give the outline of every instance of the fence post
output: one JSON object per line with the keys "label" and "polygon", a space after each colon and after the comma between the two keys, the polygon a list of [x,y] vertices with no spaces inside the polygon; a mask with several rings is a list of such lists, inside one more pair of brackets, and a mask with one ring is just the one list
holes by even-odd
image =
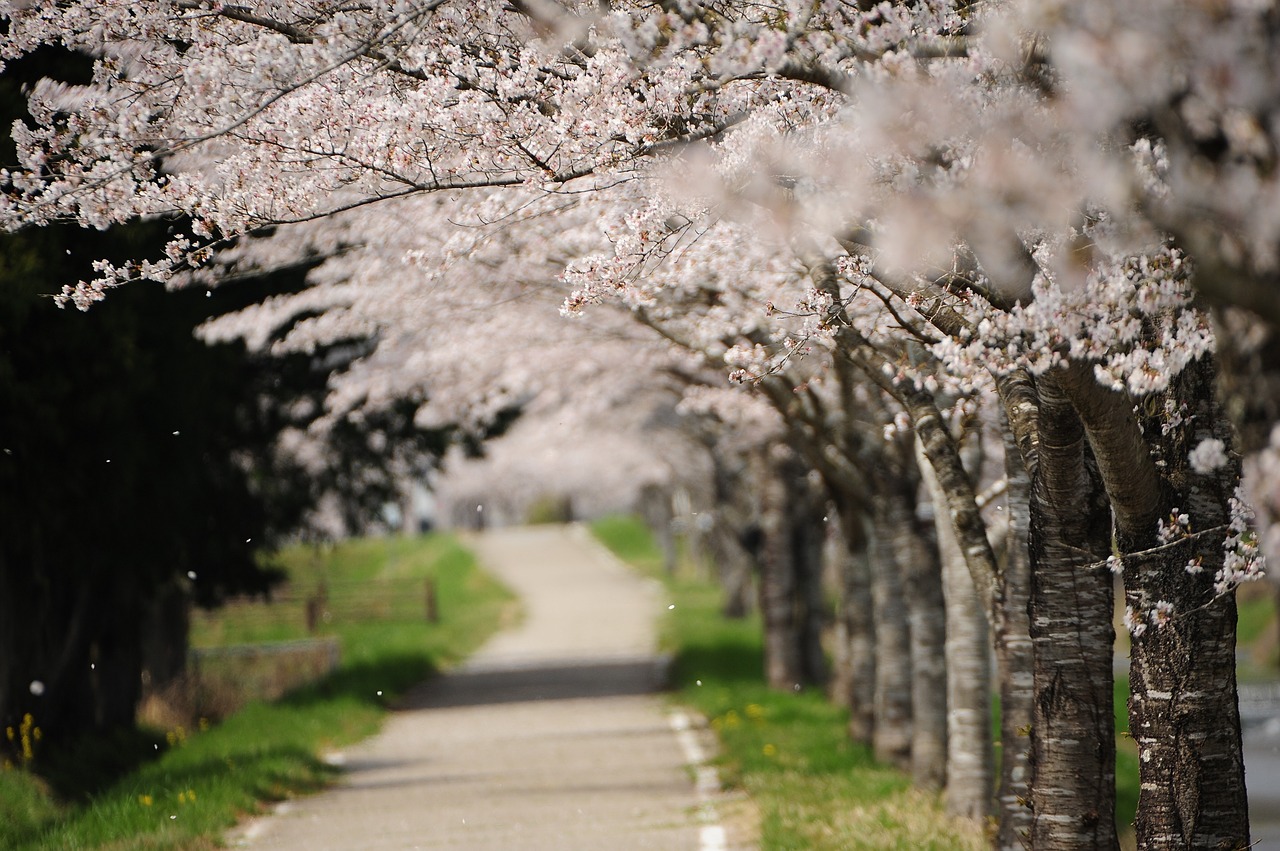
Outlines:
{"label": "fence post", "polygon": [[186,687],[193,714],[197,717],[204,717],[207,713],[205,713],[200,660],[202,655],[197,648],[188,648],[187,659],[187,669],[184,675],[186,680]]}
{"label": "fence post", "polygon": [[436,588],[433,578],[427,577],[425,581],[425,596],[426,618],[428,622],[434,624],[439,622],[439,617]]}

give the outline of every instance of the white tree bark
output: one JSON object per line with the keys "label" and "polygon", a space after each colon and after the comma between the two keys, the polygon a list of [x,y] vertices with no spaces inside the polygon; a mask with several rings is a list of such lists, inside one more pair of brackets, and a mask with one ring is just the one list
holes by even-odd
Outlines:
{"label": "white tree bark", "polygon": [[[854,741],[871,745],[874,726],[875,668],[875,641],[871,584],[871,573],[864,519],[853,513],[848,518],[838,509],[830,555],[835,563],[835,572],[838,579],[838,602],[833,655],[834,667],[830,686],[833,701],[849,708],[849,735]],[[854,532],[845,531],[852,526]]]}
{"label": "white tree bark", "polygon": [[946,509],[946,497],[917,440],[916,449],[922,476],[934,505],[939,551],[941,555],[946,614],[946,639],[945,650],[948,705],[948,731],[946,805],[949,813],[976,819],[985,818],[990,811],[994,778],[991,732],[991,687],[990,644],[986,619],[953,525]]}

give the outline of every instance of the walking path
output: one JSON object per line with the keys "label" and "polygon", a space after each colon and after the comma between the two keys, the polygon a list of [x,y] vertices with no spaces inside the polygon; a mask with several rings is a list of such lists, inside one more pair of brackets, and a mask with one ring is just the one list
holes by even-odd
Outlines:
{"label": "walking path", "polygon": [[488,532],[470,541],[482,564],[520,595],[526,616],[517,628],[498,634],[461,669],[415,689],[380,734],[341,755],[346,775],[334,790],[286,804],[228,837],[230,845],[258,849],[499,849],[503,851],[593,849],[727,849],[724,833],[713,821],[705,769],[695,789],[688,763],[699,758],[701,748],[682,716],[669,717],[659,695],[662,662],[655,654],[654,622],[662,607],[660,585],[635,576],[579,528],[538,527]]}
{"label": "walking path", "polygon": [[1245,683],[1239,686],[1246,781],[1248,791],[1252,840],[1257,851],[1280,851],[1280,683]]}

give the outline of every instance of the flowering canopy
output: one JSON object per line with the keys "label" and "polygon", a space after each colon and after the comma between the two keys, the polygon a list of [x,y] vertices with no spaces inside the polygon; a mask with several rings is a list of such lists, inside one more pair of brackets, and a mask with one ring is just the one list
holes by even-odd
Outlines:
{"label": "flowering canopy", "polygon": [[[6,60],[53,42],[98,56],[90,82],[43,82],[30,93],[32,122],[14,125],[20,161],[0,174],[0,227],[70,219],[92,227],[157,215],[184,222],[163,256],[96,266],[97,278],[67,287],[61,297],[85,308],[111,287],[138,277],[188,281],[210,262],[265,267],[291,253],[332,257],[315,274],[318,289],[210,326],[209,333],[262,336],[286,316],[306,315],[283,344],[302,347],[355,330],[380,333],[383,349],[335,390],[339,410],[357,397],[403,394],[419,374],[442,371],[423,340],[461,327],[438,304],[500,304],[512,286],[564,276],[569,313],[616,294],[651,324],[750,379],[833,343],[836,324],[848,321],[904,368],[903,334],[928,344],[947,370],[919,379],[964,394],[992,368],[1046,370],[1071,358],[1091,363],[1099,380],[1139,396],[1157,391],[1214,344],[1206,317],[1191,308],[1196,291],[1276,319],[1280,200],[1274,168],[1280,113],[1276,7],[1257,0],[1144,0],[1118,7],[1108,2],[674,3],[413,0],[363,7],[312,0],[272,0],[245,7],[206,0],[135,4],[120,0],[0,1]],[[484,382],[498,405],[530,363],[511,358]],[[475,335],[501,339],[503,320],[495,309]],[[953,321],[943,334],[924,326],[945,308]]]}

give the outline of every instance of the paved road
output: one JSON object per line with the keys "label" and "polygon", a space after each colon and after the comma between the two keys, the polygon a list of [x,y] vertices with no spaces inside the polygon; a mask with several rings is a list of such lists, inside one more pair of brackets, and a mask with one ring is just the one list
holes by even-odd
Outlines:
{"label": "paved road", "polygon": [[258,849],[529,849],[725,849],[715,827],[707,829],[707,791],[696,791],[687,762],[689,732],[677,735],[657,689],[661,666],[654,653],[653,623],[662,606],[659,587],[630,573],[578,528],[539,527],[488,532],[472,541],[481,562],[521,596],[527,614],[519,627],[498,635],[460,670],[419,687],[377,736],[341,755],[347,772],[338,788],[287,804],[275,814],[243,826],[227,839],[230,845]]}
{"label": "paved road", "polygon": [[1246,784],[1249,794],[1251,837],[1257,851],[1280,851],[1280,683],[1250,683],[1240,685],[1240,706],[1242,721]]}

